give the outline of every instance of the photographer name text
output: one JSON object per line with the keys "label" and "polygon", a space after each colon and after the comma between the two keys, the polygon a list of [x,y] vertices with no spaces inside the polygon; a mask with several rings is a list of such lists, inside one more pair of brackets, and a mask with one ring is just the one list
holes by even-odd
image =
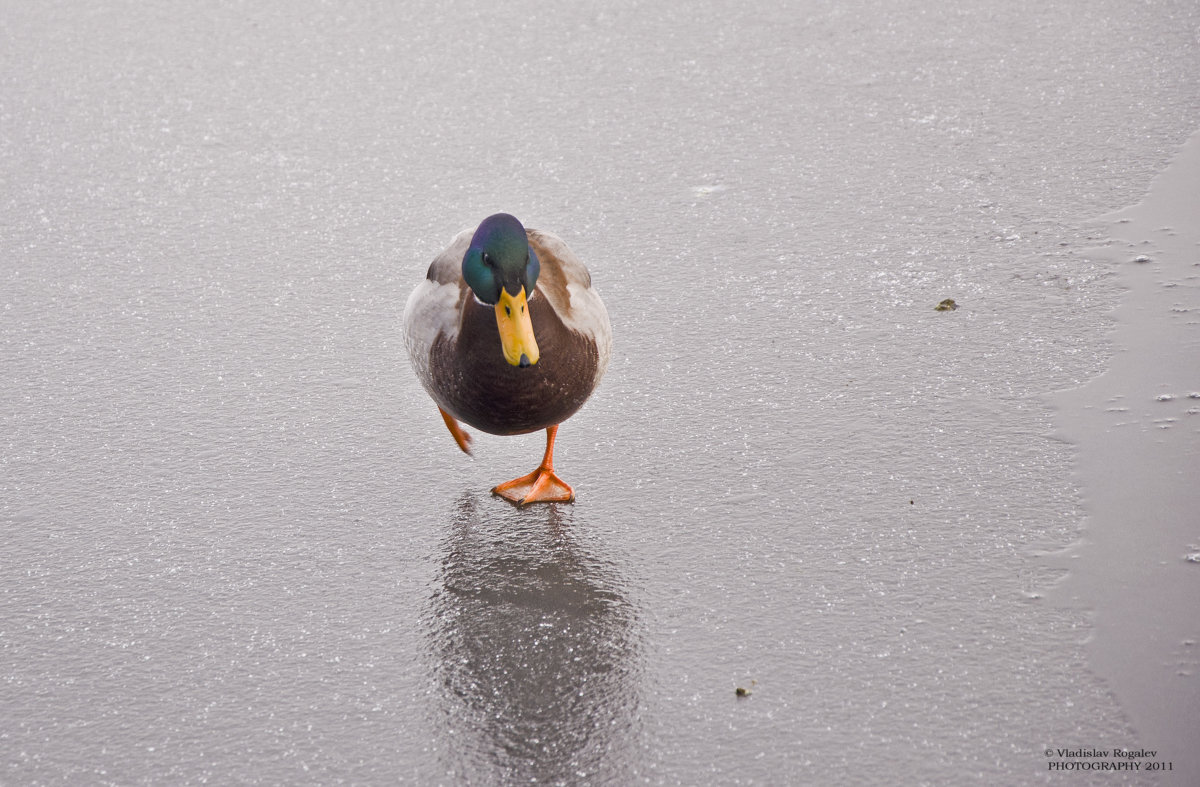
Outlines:
{"label": "photographer name text", "polygon": [[1158,750],[1134,749],[1115,747],[1111,749],[1089,748],[1065,748],[1045,749],[1049,771],[1173,771],[1173,763],[1154,760],[1158,753]]}

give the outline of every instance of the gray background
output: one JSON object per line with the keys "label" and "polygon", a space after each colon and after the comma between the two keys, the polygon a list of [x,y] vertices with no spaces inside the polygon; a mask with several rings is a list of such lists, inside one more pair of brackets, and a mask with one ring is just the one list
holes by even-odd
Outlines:
{"label": "gray background", "polygon": [[[1092,219],[1140,200],[1200,118],[1200,9],[1195,2],[811,2],[788,3],[373,3],[5,3],[0,15],[0,780],[3,784],[158,783],[670,784],[1167,782],[1122,774],[1049,774],[1047,748],[1170,748],[1149,730],[1190,729],[1168,708],[1142,723],[1116,672],[1098,670],[1085,644],[1097,635],[1088,596],[1063,604],[1046,597],[1064,569],[1041,555],[1071,548],[1087,526],[1074,444],[1058,438],[1048,393],[1090,381],[1108,365],[1121,259],[1088,251],[1109,237]],[[556,466],[579,494],[576,505],[516,510],[486,489],[535,465],[542,439],[477,436],[475,460],[460,455],[406,363],[398,322],[407,295],[454,233],[501,209],[562,236],[589,265],[614,321],[616,355],[594,399],[560,430]],[[1193,749],[1168,751],[1182,779],[1199,768]]]}

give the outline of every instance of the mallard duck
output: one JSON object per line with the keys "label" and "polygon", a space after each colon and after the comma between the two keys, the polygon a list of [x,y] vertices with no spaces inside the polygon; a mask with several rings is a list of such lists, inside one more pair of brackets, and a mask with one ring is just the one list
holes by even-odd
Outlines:
{"label": "mallard duck", "polygon": [[418,285],[407,302],[403,320],[407,348],[416,375],[435,403],[458,448],[470,455],[470,437],[459,422],[496,435],[515,435],[546,429],[546,449],[541,463],[531,473],[493,487],[492,492],[521,506],[535,502],[570,502],[575,491],[554,472],[553,453],[558,426],[584,404],[600,381],[610,358],[611,330],[606,308],[591,284],[589,271],[560,238],[549,232],[527,229],[513,216],[501,213],[487,217],[475,230],[464,230],[431,262],[425,280]]}

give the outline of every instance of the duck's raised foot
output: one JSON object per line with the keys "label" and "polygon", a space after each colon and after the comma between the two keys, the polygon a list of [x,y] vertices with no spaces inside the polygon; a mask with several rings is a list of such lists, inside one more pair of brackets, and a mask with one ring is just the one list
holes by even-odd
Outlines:
{"label": "duck's raised foot", "polygon": [[464,431],[455,419],[451,416],[443,409],[439,407],[439,412],[460,449],[466,454],[471,455],[470,445],[471,439],[470,434]]}
{"label": "duck's raised foot", "polygon": [[519,478],[498,485],[491,490],[493,494],[500,496],[520,506],[538,502],[572,502],[575,496],[573,489],[560,478],[550,468],[540,467],[534,471]]}

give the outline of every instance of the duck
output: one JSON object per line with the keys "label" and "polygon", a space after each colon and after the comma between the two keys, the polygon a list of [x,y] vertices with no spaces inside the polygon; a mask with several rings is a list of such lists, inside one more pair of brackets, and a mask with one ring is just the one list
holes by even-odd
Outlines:
{"label": "duck", "polygon": [[576,413],[594,392],[608,365],[613,344],[609,316],[586,267],[557,234],[525,227],[511,214],[499,213],[486,217],[476,228],[461,231],[434,260],[406,303],[402,324],[406,347],[415,376],[432,399],[459,449],[470,456],[471,437],[461,424],[495,435],[508,436],[546,430],[546,446],[541,463],[530,473],[494,486],[491,492],[521,507],[534,503],[574,502],[576,492],[554,471],[554,448],[559,425]]}

